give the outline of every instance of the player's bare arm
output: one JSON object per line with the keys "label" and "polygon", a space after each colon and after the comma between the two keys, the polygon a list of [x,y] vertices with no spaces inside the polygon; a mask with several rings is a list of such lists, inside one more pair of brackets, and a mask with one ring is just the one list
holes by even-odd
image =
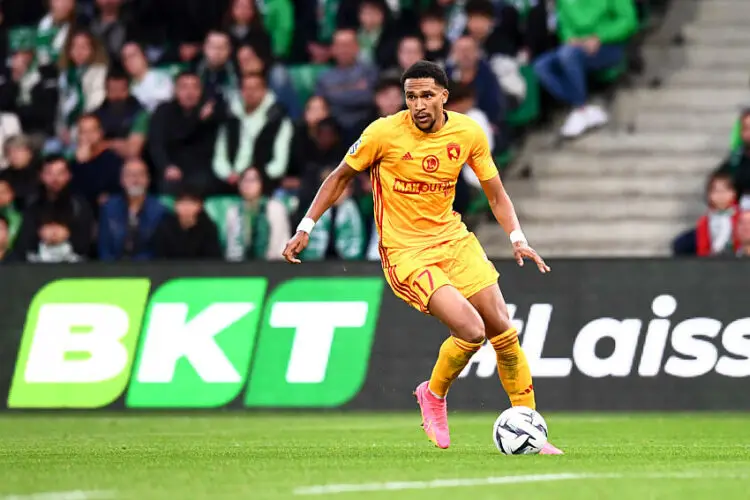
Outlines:
{"label": "player's bare arm", "polygon": [[324,180],[304,218],[298,227],[294,236],[290,239],[282,253],[287,262],[295,264],[301,263],[298,256],[309,243],[309,233],[314,225],[319,219],[340,197],[349,183],[359,172],[342,161],[336,169]]}
{"label": "player's bare arm", "polygon": [[499,175],[497,175],[492,178],[482,182],[482,187],[486,195],[493,214],[506,233],[510,235],[513,247],[514,257],[519,265],[523,267],[523,259],[528,258],[534,261],[541,272],[544,273],[549,272],[551,269],[537,253],[534,249],[529,246],[521,231],[521,227],[513,204],[503,185]]}

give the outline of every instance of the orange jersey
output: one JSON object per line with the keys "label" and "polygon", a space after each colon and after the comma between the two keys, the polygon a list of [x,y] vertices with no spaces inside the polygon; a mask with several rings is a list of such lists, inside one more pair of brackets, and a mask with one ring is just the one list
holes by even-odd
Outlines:
{"label": "orange jersey", "polygon": [[464,164],[469,164],[481,182],[498,175],[485,133],[475,121],[466,115],[446,111],[448,118],[444,126],[436,133],[424,133],[415,126],[408,111],[403,111],[394,115],[379,119],[369,125],[362,135],[351,147],[344,161],[355,170],[362,171],[370,167],[374,201],[375,220],[380,238],[381,258],[385,266],[389,265],[389,254],[400,254],[399,250],[425,248],[466,236],[468,232],[459,215],[452,210],[456,183]]}

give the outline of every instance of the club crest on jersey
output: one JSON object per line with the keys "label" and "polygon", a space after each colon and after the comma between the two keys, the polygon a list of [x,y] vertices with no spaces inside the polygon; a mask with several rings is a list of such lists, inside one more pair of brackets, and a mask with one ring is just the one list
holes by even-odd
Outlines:
{"label": "club crest on jersey", "polygon": [[361,137],[354,143],[353,143],[349,150],[348,154],[351,155],[357,154],[356,153],[362,141]]}
{"label": "club crest on jersey", "polygon": [[422,160],[422,164],[423,170],[429,173],[433,173],[437,171],[439,167],[439,159],[433,155],[429,155]]}
{"label": "club crest on jersey", "polygon": [[449,143],[447,146],[447,155],[450,160],[455,161],[459,158],[461,150],[460,145],[456,143]]}

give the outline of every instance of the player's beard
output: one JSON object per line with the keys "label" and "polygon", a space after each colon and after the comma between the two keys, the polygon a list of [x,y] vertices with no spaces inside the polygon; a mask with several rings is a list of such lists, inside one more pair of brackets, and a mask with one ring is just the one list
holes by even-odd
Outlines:
{"label": "player's beard", "polygon": [[427,133],[431,132],[434,127],[436,123],[436,118],[433,117],[431,121],[425,126],[424,127],[420,125],[420,123],[414,115],[412,118],[414,123],[417,128],[423,132]]}

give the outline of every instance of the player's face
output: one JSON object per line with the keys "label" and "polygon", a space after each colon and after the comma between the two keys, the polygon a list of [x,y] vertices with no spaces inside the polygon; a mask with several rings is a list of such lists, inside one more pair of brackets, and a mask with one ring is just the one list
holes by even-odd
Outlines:
{"label": "player's face", "polygon": [[413,79],[407,79],[404,85],[406,103],[414,123],[419,129],[425,132],[433,132],[439,117],[443,114],[443,106],[447,100],[448,96],[448,91],[440,86],[431,78],[417,78]]}

